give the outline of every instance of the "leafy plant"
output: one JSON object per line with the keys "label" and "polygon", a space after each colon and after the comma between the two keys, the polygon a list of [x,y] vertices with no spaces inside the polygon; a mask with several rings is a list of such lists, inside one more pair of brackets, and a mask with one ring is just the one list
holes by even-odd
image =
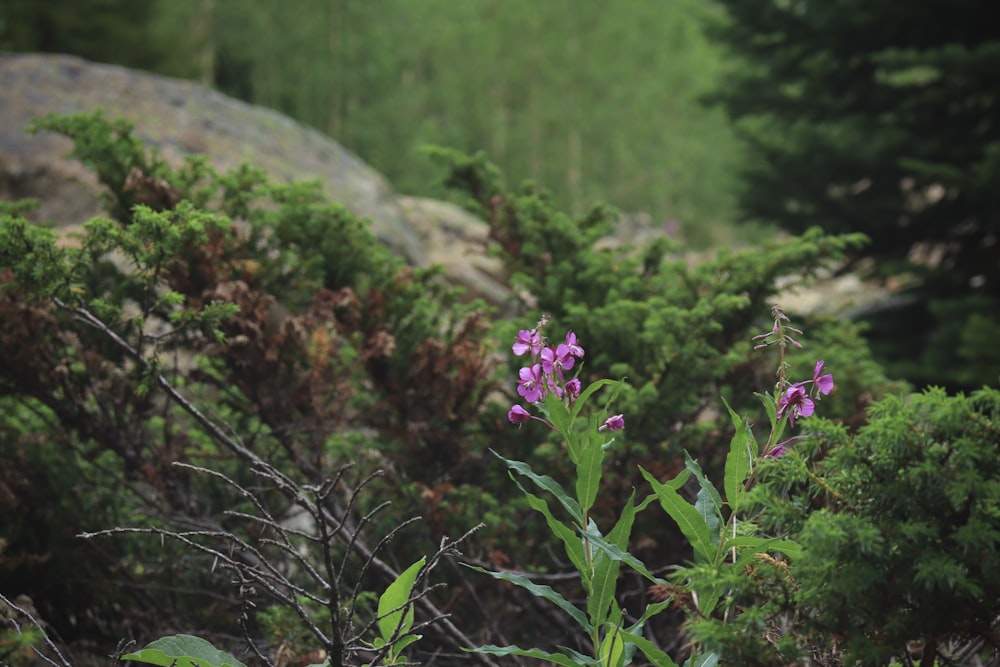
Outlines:
{"label": "leafy plant", "polygon": [[[624,429],[624,415],[608,415],[608,407],[625,383],[603,380],[584,387],[578,377],[566,377],[585,353],[573,332],[566,333],[565,343],[548,346],[544,337],[545,319],[534,328],[520,332],[514,345],[515,355],[530,353],[531,363],[520,370],[518,392],[542,414],[534,416],[518,404],[511,408],[508,419],[517,425],[537,420],[560,435],[570,462],[575,466],[576,480],[571,494],[552,477],[537,474],[527,463],[499,457],[532,508],[543,515],[552,534],[560,541],[566,555],[575,568],[587,600],[585,613],[550,586],[533,582],[529,576],[511,572],[474,569],[520,587],[551,603],[576,623],[589,639],[589,656],[569,647],[560,647],[559,652],[514,646],[480,646],[476,651],[498,656],[515,655],[535,658],[569,667],[582,664],[598,664],[615,667],[630,663],[637,648],[658,665],[674,665],[667,654],[641,635],[644,622],[666,604],[653,605],[637,618],[627,619],[616,599],[616,584],[623,561],[654,583],[659,582],[640,561],[627,552],[635,514],[646,506],[650,499],[638,504],[630,497],[615,525],[604,534],[590,515],[601,487],[605,455],[616,440],[603,434]],[[603,407],[588,414],[583,409],[604,388],[611,391]],[[556,512],[548,499],[527,491],[518,478],[528,480],[554,502]]]}
{"label": "leafy plant", "polygon": [[244,664],[226,652],[218,650],[209,642],[200,637],[184,634],[159,638],[142,649],[120,656],[124,660],[129,660],[166,667],[181,664],[196,667],[245,667]]}
{"label": "leafy plant", "polygon": [[394,665],[405,661],[402,656],[402,651],[408,646],[421,639],[421,635],[410,633],[414,623],[412,590],[419,574],[426,564],[426,559],[422,558],[401,572],[380,597],[378,603],[378,615],[377,624],[379,635],[372,643],[372,647],[377,650],[385,650],[385,664]]}
{"label": "leafy plant", "polygon": [[[215,606],[164,604],[140,578],[165,576],[166,586],[208,591],[217,566],[237,574],[238,585],[222,605],[241,610],[249,641],[254,607],[260,594],[295,610],[304,624],[313,606],[324,608],[328,623],[307,625],[335,662],[361,648],[370,626],[353,626],[354,602],[399,576],[385,545],[406,521],[385,513],[386,502],[356,493],[379,479],[375,458],[359,456],[357,444],[374,453],[373,439],[402,458],[435,447],[461,449],[467,425],[485,399],[494,365],[483,342],[482,310],[463,303],[429,271],[409,269],[376,242],[364,223],[321,198],[315,185],[272,186],[250,168],[219,175],[197,158],[175,171],[136,140],[128,123],[107,121],[97,113],[44,119],[37,127],[62,132],[75,139],[75,156],[93,166],[108,186],[111,218],[90,220],[74,244],[58,244],[55,234],[23,219],[24,207],[6,207],[0,222],[0,311],[4,324],[0,382],[6,406],[0,448],[18,467],[0,474],[0,483],[22,485],[21,474],[47,483],[68,512],[44,516],[58,534],[117,535],[115,546],[86,552],[97,568],[127,572],[125,593],[92,582],[95,615],[120,620],[130,591],[137,611],[162,607],[207,631],[213,622],[198,615]],[[72,500],[77,491],[91,502],[82,484],[122,491],[103,516]],[[187,556],[156,563],[162,552],[141,545],[148,535],[171,537]],[[15,556],[31,554],[35,532],[47,532],[47,522],[18,524]],[[417,623],[452,628],[432,601],[420,595]],[[290,529],[282,523],[290,515],[311,517],[312,529]],[[365,470],[337,461],[349,441]],[[61,606],[47,599],[46,617],[72,614],[72,600]],[[4,574],[7,586],[15,569],[46,563],[18,557]],[[46,480],[77,466],[72,484],[52,485]],[[147,631],[154,631],[157,619],[142,615]],[[413,372],[424,381],[416,391],[410,385]],[[441,556],[455,543],[438,541]]]}
{"label": "leafy plant", "polygon": [[[517,572],[479,570],[520,587],[548,601],[576,623],[590,641],[585,653],[563,645],[558,651],[514,646],[483,646],[476,650],[495,655],[521,655],[568,666],[583,664],[616,667],[631,664],[638,650],[653,664],[670,667],[676,664],[669,654],[643,633],[647,620],[673,606],[683,606],[695,623],[722,623],[743,630],[761,621],[761,616],[742,607],[736,593],[755,562],[762,561],[783,567],[778,558],[797,558],[803,550],[795,541],[759,533],[748,497],[757,470],[766,460],[784,457],[802,436],[782,437],[787,428],[815,413],[817,400],[833,391],[834,381],[821,360],[815,364],[812,379],[792,383],[787,380],[786,347],[801,346],[785,314],[775,306],[773,329],[755,338],[760,349],[774,346],[779,350],[778,379],[773,394],[758,394],[770,422],[770,436],[759,446],[747,421],[729,407],[735,433],[726,458],[723,496],[694,458],[685,454],[685,471],[664,483],[644,469],[642,474],[654,492],[638,503],[633,492],[613,527],[604,533],[589,514],[601,490],[605,455],[616,439],[605,440],[601,433],[625,428],[624,415],[608,416],[608,407],[625,382],[600,381],[584,387],[579,379],[579,365],[585,353],[574,332],[567,333],[564,343],[549,345],[544,336],[545,318],[533,329],[520,331],[512,348],[516,356],[531,353],[531,362],[520,369],[517,392],[541,414],[537,416],[520,405],[512,406],[507,416],[514,425],[541,422],[561,437],[568,460],[575,466],[575,493],[571,494],[554,478],[536,473],[528,464],[500,457],[532,507],[543,515],[551,535],[558,539],[578,575],[586,603],[586,613],[555,590]],[[629,549],[635,516],[656,500],[674,521],[693,550],[693,561],[677,568],[667,581],[655,575]],[[656,599],[640,614],[629,616],[619,604],[617,587],[622,564],[644,577]],[[686,665],[716,664],[722,654],[712,651],[720,646],[696,645]],[[588,415],[583,409],[599,390],[608,387],[614,388],[604,407]],[[680,492],[691,477],[697,482],[696,500],[692,505]],[[521,477],[545,493],[540,498],[523,487]],[[772,648],[770,660],[787,659],[781,647]],[[568,372],[576,367],[578,373],[569,379]]]}

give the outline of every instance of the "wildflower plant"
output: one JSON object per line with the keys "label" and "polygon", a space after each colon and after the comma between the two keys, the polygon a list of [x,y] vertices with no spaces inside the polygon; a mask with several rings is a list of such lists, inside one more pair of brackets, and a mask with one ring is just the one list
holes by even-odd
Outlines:
{"label": "wildflower plant", "polygon": [[[518,427],[535,420],[559,434],[577,474],[571,492],[552,477],[536,473],[527,463],[500,457],[531,507],[543,515],[551,532],[562,544],[568,558],[578,572],[587,601],[583,611],[551,587],[533,582],[529,577],[512,572],[475,569],[522,588],[554,604],[583,630],[589,640],[589,655],[565,646],[558,652],[514,646],[481,646],[476,651],[499,656],[517,655],[537,658],[568,667],[584,664],[617,667],[629,663],[638,648],[656,665],[674,665],[669,656],[641,633],[646,620],[669,604],[664,602],[649,606],[643,614],[628,621],[616,598],[617,579],[623,562],[654,583],[662,583],[636,558],[628,553],[628,544],[636,514],[652,502],[653,496],[637,504],[633,492],[614,525],[604,532],[590,515],[601,487],[604,460],[626,423],[623,414],[609,414],[609,408],[625,382],[602,379],[583,387],[576,374],[586,354],[582,344],[573,331],[567,332],[559,343],[549,345],[545,337],[547,321],[544,317],[534,328],[519,331],[512,348],[515,355],[526,357],[526,365],[518,372],[517,393],[529,406],[517,404],[509,408],[508,419]],[[585,408],[602,391],[608,395],[601,408],[588,412]],[[530,482],[541,495],[528,489],[521,481]]]}
{"label": "wildflower plant", "polygon": [[[537,648],[482,646],[477,651],[500,656],[513,655],[532,657],[563,665],[595,665],[619,667],[630,664],[638,651],[653,665],[676,666],[672,657],[643,631],[647,620],[672,606],[685,608],[691,620],[730,623],[743,613],[734,592],[742,586],[736,580],[749,577],[752,564],[763,560],[780,568],[782,560],[801,552],[796,542],[760,534],[751,518],[747,497],[762,459],[782,457],[801,436],[784,437],[786,429],[815,413],[817,401],[834,389],[834,380],[822,360],[815,363],[812,379],[789,382],[785,357],[788,347],[800,348],[799,331],[789,325],[788,317],[775,306],[773,330],[754,338],[758,349],[776,347],[780,353],[774,393],[758,395],[770,420],[770,435],[762,445],[754,437],[750,423],[727,405],[735,432],[726,461],[722,492],[708,478],[697,461],[686,452],[684,471],[664,483],[648,471],[639,469],[654,491],[638,503],[634,490],[614,525],[604,533],[589,514],[600,492],[604,459],[616,441],[612,434],[625,428],[625,415],[611,413],[610,407],[625,381],[600,380],[582,388],[576,375],[586,354],[574,331],[567,332],[561,342],[550,344],[545,337],[546,318],[534,328],[519,331],[511,349],[527,360],[518,373],[517,393],[529,405],[513,404],[508,413],[509,421],[519,427],[536,420],[558,434],[577,473],[572,494],[553,478],[536,472],[526,463],[500,457],[533,509],[541,513],[577,571],[586,599],[586,610],[580,609],[552,588],[538,584],[520,573],[475,569],[518,586],[554,604],[581,627],[589,638],[589,655],[565,646],[557,653]],[[659,578],[628,550],[634,518],[656,500],[663,507],[692,547],[692,560],[676,569],[667,580]],[[652,602],[638,614],[618,606],[617,582],[623,563],[648,580]],[[715,664],[721,656],[697,641],[685,665]],[[588,413],[584,406],[605,388],[609,395],[601,408]],[[698,487],[693,505],[681,492],[692,476]],[[543,495],[528,490],[522,480],[529,480]]]}

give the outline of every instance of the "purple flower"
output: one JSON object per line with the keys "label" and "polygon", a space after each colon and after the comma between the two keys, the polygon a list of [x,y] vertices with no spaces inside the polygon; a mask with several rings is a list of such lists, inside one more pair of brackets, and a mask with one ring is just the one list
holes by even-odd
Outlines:
{"label": "purple flower", "polygon": [[517,392],[530,403],[535,403],[543,396],[545,391],[543,383],[540,364],[535,364],[529,367],[522,367],[519,371],[519,378]]}
{"label": "purple flower", "polygon": [[518,425],[525,423],[531,419],[531,415],[520,405],[513,405],[508,412],[508,418],[511,423]]}
{"label": "purple flower", "polygon": [[813,414],[815,409],[815,405],[813,401],[809,396],[805,388],[805,382],[800,382],[794,384],[788,388],[783,396],[779,399],[777,407],[777,418],[781,418],[787,413],[790,425],[793,427],[796,417],[807,417]]}
{"label": "purple flower", "polygon": [[520,330],[511,349],[516,356],[520,356],[531,350],[534,357],[537,353],[541,346],[541,334],[537,329]]}
{"label": "purple flower", "polygon": [[821,375],[824,365],[824,360],[816,361],[812,383],[813,381],[814,388],[824,395],[828,395],[834,387],[834,382],[832,374]]}
{"label": "purple flower", "polygon": [[577,377],[566,382],[565,389],[570,401],[574,401],[579,395],[581,391],[581,382]]}
{"label": "purple flower", "polygon": [[608,418],[605,421],[598,429],[600,431],[609,430],[613,431],[622,430],[625,425],[622,413]]}
{"label": "purple flower", "polygon": [[773,447],[764,454],[764,458],[772,458],[777,459],[784,455],[788,450],[788,445],[789,441],[785,441],[780,443],[779,443]]}
{"label": "purple flower", "polygon": [[547,347],[541,350],[541,362],[544,372],[551,375],[563,370],[570,370],[574,366],[575,360],[570,351],[570,347],[565,344],[560,344],[555,348]]}
{"label": "purple flower", "polygon": [[772,458],[777,459],[784,455],[789,451],[791,444],[804,438],[804,436],[794,436],[775,445],[766,451],[763,455],[766,458]]}
{"label": "purple flower", "polygon": [[579,344],[576,335],[573,331],[568,331],[565,340],[565,344],[569,349],[569,351],[574,357],[581,358],[586,354],[583,349]]}

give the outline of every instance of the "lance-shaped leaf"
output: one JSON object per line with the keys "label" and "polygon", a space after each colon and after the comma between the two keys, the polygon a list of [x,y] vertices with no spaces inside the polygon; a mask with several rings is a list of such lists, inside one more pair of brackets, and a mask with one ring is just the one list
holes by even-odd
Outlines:
{"label": "lance-shaped leaf", "polygon": [[465,564],[472,569],[487,574],[496,579],[507,581],[527,590],[535,596],[543,598],[552,602],[573,619],[588,633],[592,632],[592,627],[588,621],[586,615],[549,586],[534,583],[525,576],[509,572],[502,571],[498,572],[490,571],[480,567]]}
{"label": "lance-shaped leaf", "polygon": [[696,558],[704,562],[713,562],[717,550],[712,541],[710,528],[696,508],[681,497],[677,490],[669,483],[661,483],[652,474],[640,467],[641,472],[653,488],[661,505],[676,523],[693,548]]}
{"label": "lance-shaped leaf", "polygon": [[551,493],[570,514],[578,525],[583,525],[583,512],[576,500],[570,497],[556,481],[547,475],[538,475],[525,463],[507,459],[498,454],[494,451],[493,453],[499,458],[512,470],[528,478],[540,488]]}
{"label": "lance-shaped leaf", "polygon": [[580,440],[581,446],[579,458],[576,465],[577,471],[576,491],[579,504],[583,512],[587,513],[593,505],[598,494],[603,471],[604,448],[587,434],[581,434]]}
{"label": "lance-shaped leaf", "polygon": [[574,403],[571,412],[572,420],[576,418],[590,397],[600,389],[611,384],[619,384],[617,388],[608,399],[609,404],[618,394],[625,381],[621,380],[616,381],[607,379],[602,379],[591,383],[584,389]]}
{"label": "lance-shaped leaf", "polygon": [[640,560],[631,554],[615,545],[610,543],[603,538],[591,532],[586,532],[583,537],[594,547],[599,551],[603,557],[607,557],[614,561],[624,562],[644,577],[655,583],[665,583],[663,579],[658,578],[652,574]]}
{"label": "lance-shaped leaf", "polygon": [[735,412],[723,398],[722,400],[730,414],[735,431],[727,457],[725,467],[724,488],[727,500],[733,512],[737,511],[740,507],[744,491],[744,484],[751,471],[753,457],[757,455],[757,443],[746,421]]}
{"label": "lance-shaped leaf", "polygon": [[676,664],[665,651],[657,647],[650,641],[640,634],[624,629],[620,631],[623,639],[628,643],[634,644],[646,656],[650,663],[659,667],[677,667]]}
{"label": "lance-shaped leaf", "polygon": [[695,508],[704,520],[709,529],[712,542],[717,545],[719,541],[719,534],[723,522],[722,511],[722,498],[715,486],[707,479],[698,463],[685,450],[686,469],[692,472],[699,484],[699,491],[696,499]]}
{"label": "lance-shaped leaf", "polygon": [[[553,392],[549,392],[546,396],[541,405],[544,412],[549,421],[569,444],[571,428],[573,418],[569,410],[560,398]],[[569,446],[570,459],[575,463],[579,453],[578,449]]]}
{"label": "lance-shaped leaf", "polygon": [[674,602],[673,596],[663,601],[648,605],[641,616],[633,625],[629,627],[629,632],[641,633],[645,621],[664,610],[670,608]]}
{"label": "lance-shaped leaf", "polygon": [[503,657],[515,655],[534,658],[567,667],[595,666],[599,665],[599,661],[582,655],[574,651],[572,656],[544,651],[536,648],[528,649],[523,649],[517,646],[506,646],[486,645],[471,650],[474,652]]}
{"label": "lance-shaped leaf", "polygon": [[620,628],[615,627],[608,630],[600,644],[598,653],[602,667],[623,667],[626,654],[626,643]]}
{"label": "lance-shaped leaf", "polygon": [[[618,553],[610,554],[610,547],[615,547],[621,554],[626,554],[636,514],[653,500],[653,496],[648,497],[638,508],[634,505],[635,491],[632,492],[616,524],[604,539],[609,548],[603,549],[596,543],[601,537],[588,531],[588,538],[600,552],[594,560],[594,571],[592,584],[589,590],[588,611],[592,624],[596,626],[602,624],[610,618],[609,610],[614,600],[621,560],[616,557]],[[641,566],[641,561],[636,560]]]}
{"label": "lance-shaped leaf", "polygon": [[548,504],[545,500],[530,493],[515,479],[514,481],[524,494],[531,508],[541,513],[545,518],[550,531],[562,541],[568,557],[583,577],[585,587],[590,586],[591,573],[584,556],[583,545],[578,533],[570,527],[554,517]]}
{"label": "lance-shaped leaf", "polygon": [[773,551],[781,553],[791,558],[795,558],[801,555],[802,547],[794,541],[774,538],[766,538],[750,536],[729,537],[725,542],[724,549],[728,550],[734,548],[738,550],[748,550],[753,554]]}
{"label": "lance-shaped leaf", "polygon": [[706,653],[708,654],[693,655],[686,661],[684,667],[716,667],[720,660],[720,656],[714,653]]}

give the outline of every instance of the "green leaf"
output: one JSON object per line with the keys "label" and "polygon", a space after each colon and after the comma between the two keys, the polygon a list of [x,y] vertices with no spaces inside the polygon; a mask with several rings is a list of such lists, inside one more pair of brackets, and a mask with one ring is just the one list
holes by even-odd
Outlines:
{"label": "green leaf", "polygon": [[623,634],[620,628],[614,628],[607,632],[599,647],[598,653],[602,667],[621,667],[624,662],[625,652],[625,641],[623,638]]}
{"label": "green leaf", "polygon": [[696,556],[704,562],[713,562],[717,550],[711,539],[710,528],[695,507],[682,498],[676,489],[669,483],[660,483],[654,476],[640,466],[640,471],[653,488],[662,507],[674,520],[693,548]]}
{"label": "green leaf", "polygon": [[577,502],[569,496],[555,480],[548,476],[535,474],[527,463],[506,459],[491,449],[491,451],[511,469],[530,479],[540,488],[552,494],[567,510],[578,525],[583,525],[583,512]]}
{"label": "green leaf", "polygon": [[727,457],[725,467],[724,488],[727,500],[733,512],[739,510],[744,492],[744,484],[751,471],[753,457],[757,455],[757,443],[751,432],[748,423],[731,408],[723,397],[722,399],[731,417],[735,430]]}
{"label": "green leaf", "polygon": [[537,648],[525,649],[515,646],[504,646],[486,645],[471,650],[475,652],[502,657],[513,655],[535,658],[567,667],[580,667],[584,665],[596,666],[600,664],[598,660],[585,657],[575,652],[573,657],[557,653],[550,653]]}
{"label": "green leaf", "polygon": [[551,533],[559,538],[563,543],[568,557],[584,579],[584,585],[589,587],[591,575],[584,556],[582,540],[577,532],[570,527],[555,518],[552,514],[547,502],[543,499],[530,493],[515,479],[514,481],[524,494],[531,508],[543,514]]}
{"label": "green leaf", "polygon": [[[601,549],[601,557],[595,559],[593,579],[589,590],[588,611],[592,624],[596,626],[602,624],[609,618],[608,611],[615,596],[621,560],[616,558],[605,549]],[[626,504],[619,519],[606,537],[607,544],[616,548],[625,554],[638,508],[634,504],[635,492],[633,491]],[[651,495],[643,503],[643,507],[655,498]],[[593,538],[592,534],[588,531],[588,538]],[[595,539],[590,540],[596,545]]]}
{"label": "green leaf", "polygon": [[380,597],[378,605],[378,625],[380,633],[384,641],[389,642],[394,638],[402,635],[409,631],[412,626],[414,612],[412,606],[408,604],[416,578],[426,561],[426,557],[422,557],[399,575],[396,580],[391,583]]}
{"label": "green leaf", "polygon": [[699,464],[685,450],[686,469],[690,470],[699,483],[700,488],[696,499],[695,508],[708,526],[712,543],[718,545],[720,528],[723,522],[722,511],[722,499],[716,488],[704,474]]}
{"label": "green leaf", "polygon": [[570,434],[572,419],[569,410],[560,398],[553,392],[549,392],[546,396],[543,402],[544,411],[548,419],[564,438],[568,440]]}
{"label": "green leaf", "polygon": [[590,594],[587,601],[588,607],[588,612],[591,622],[594,626],[602,625],[609,618],[608,613],[615,596],[618,575],[620,571],[620,561],[613,559],[603,553],[594,559],[594,570]]}
{"label": "green leaf", "polygon": [[687,451],[684,451],[685,466],[695,477],[698,482],[701,489],[705,491],[713,507],[719,514],[721,519],[722,499],[718,491],[712,483],[706,477],[697,461],[693,459]]}
{"label": "green leaf", "polygon": [[714,653],[706,653],[708,654],[696,655],[692,655],[685,663],[684,667],[716,667],[720,660],[720,656]]}
{"label": "green leaf", "polygon": [[129,660],[167,667],[174,665],[178,667],[188,667],[192,665],[196,667],[247,667],[228,653],[217,649],[209,642],[199,637],[185,634],[178,634],[157,639],[139,651],[121,656],[123,660]]}
{"label": "green leaf", "polygon": [[614,561],[624,562],[646,578],[655,583],[664,583],[664,581],[652,575],[643,563],[637,558],[631,554],[591,532],[584,533],[584,538],[602,552],[603,556],[607,557]]}
{"label": "green leaf", "polygon": [[670,608],[674,601],[672,597],[667,599],[647,606],[642,615],[628,630],[632,632],[640,632],[646,620],[666,609]]}
{"label": "green leaf", "polygon": [[722,521],[721,514],[717,511],[714,502],[706,488],[703,487],[699,489],[694,507],[705,523],[708,526],[710,538],[713,544],[717,546],[720,541],[720,533],[722,525]]}
{"label": "green leaf", "polygon": [[480,567],[465,564],[465,566],[500,580],[507,581],[525,589],[537,597],[541,597],[554,603],[588,632],[592,632],[592,627],[588,621],[586,615],[549,586],[534,583],[525,576],[509,572],[498,572],[490,571]]}
{"label": "green leaf", "polygon": [[584,438],[581,452],[577,465],[577,476],[576,487],[577,499],[584,513],[588,512],[593,505],[598,494],[603,471],[604,448],[597,443],[592,441],[588,438]]}
{"label": "green leaf", "polygon": [[609,399],[610,402],[619,392],[625,380],[618,380],[602,379],[591,383],[583,390],[574,403],[571,413],[571,418],[574,419],[579,415],[584,405],[592,395],[602,388],[611,384],[619,384],[618,388]]}
{"label": "green leaf", "polygon": [[392,648],[392,654],[399,656],[404,649],[423,638],[423,635],[416,634],[412,634],[401,638],[395,642]]}
{"label": "green leaf", "polygon": [[784,430],[788,422],[784,419],[778,420],[777,415],[777,407],[775,398],[768,394],[754,393],[759,399],[767,412],[771,426],[771,434],[768,442],[773,444],[780,441]]}
{"label": "green leaf", "polygon": [[624,629],[619,632],[626,642],[634,644],[647,658],[652,664],[658,667],[677,667],[676,663],[673,661],[667,653],[657,647],[650,641],[641,635]]}
{"label": "green leaf", "polygon": [[794,541],[774,538],[765,538],[750,536],[740,536],[736,537],[731,537],[725,541],[723,548],[727,550],[732,548],[741,549],[749,549],[756,553],[765,553],[771,551],[779,552],[791,558],[796,558],[802,554],[802,547]]}

